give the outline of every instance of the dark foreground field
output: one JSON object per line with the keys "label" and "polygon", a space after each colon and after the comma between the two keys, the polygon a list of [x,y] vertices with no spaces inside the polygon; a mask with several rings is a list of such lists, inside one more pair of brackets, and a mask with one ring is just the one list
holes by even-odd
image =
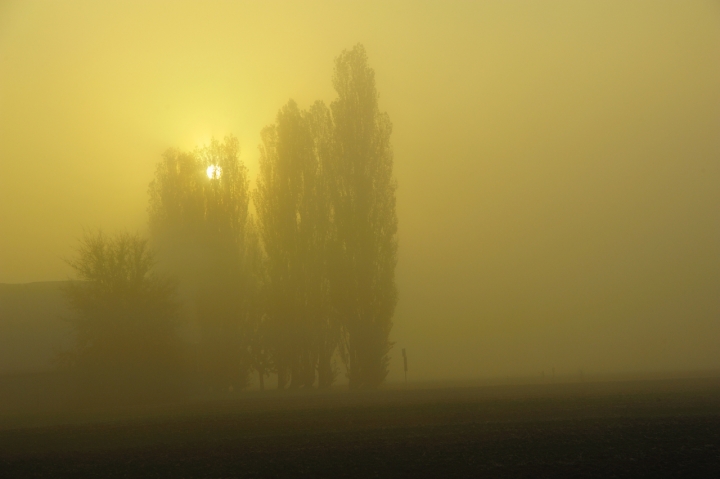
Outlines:
{"label": "dark foreground field", "polygon": [[0,433],[0,477],[490,477],[720,477],[720,380],[714,378],[623,382],[399,389],[354,393],[336,391],[327,393],[246,393],[227,400],[101,413],[76,413],[72,415],[7,418]]}

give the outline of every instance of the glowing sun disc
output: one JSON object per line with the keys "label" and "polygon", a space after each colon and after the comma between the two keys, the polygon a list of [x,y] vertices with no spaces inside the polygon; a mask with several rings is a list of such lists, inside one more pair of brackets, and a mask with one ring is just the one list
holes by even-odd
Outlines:
{"label": "glowing sun disc", "polygon": [[206,171],[208,178],[213,179],[219,179],[222,173],[222,169],[220,166],[214,165],[209,165]]}

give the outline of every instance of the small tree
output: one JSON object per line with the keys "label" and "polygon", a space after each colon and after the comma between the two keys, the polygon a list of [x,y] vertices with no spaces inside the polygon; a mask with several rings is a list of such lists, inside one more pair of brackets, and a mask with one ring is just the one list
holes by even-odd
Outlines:
{"label": "small tree", "polygon": [[174,299],[175,287],[172,282],[153,274],[154,257],[146,241],[137,235],[123,233],[110,237],[99,232],[85,234],[81,239],[76,258],[68,262],[78,275],[78,281],[70,282],[64,290],[72,312],[70,319],[76,331],[75,347],[68,356],[72,366],[86,380],[87,390],[95,393],[144,395],[169,392],[179,378],[183,358],[181,343],[177,335],[177,319],[178,305]]}

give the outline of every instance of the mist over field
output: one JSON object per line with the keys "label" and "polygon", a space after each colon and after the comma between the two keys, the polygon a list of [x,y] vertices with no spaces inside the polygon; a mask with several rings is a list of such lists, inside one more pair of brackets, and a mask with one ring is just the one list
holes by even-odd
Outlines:
{"label": "mist over field", "polygon": [[[312,106],[320,99],[330,111],[338,95],[333,81],[337,58],[361,44],[374,75],[379,115],[385,113],[392,124],[389,140],[397,222],[396,305],[391,317],[388,383],[404,380],[402,349],[407,351],[409,381],[531,376],[706,371],[720,369],[720,55],[720,4],[709,1],[499,2],[4,2],[0,4],[0,284],[0,312],[0,334],[43,346],[33,358],[6,353],[15,341],[0,339],[1,371],[35,370],[54,353],[44,332],[59,326],[46,318],[52,308],[12,295],[13,284],[78,279],[71,265],[85,231],[152,235],[151,184],[169,148],[183,155],[235,136],[248,184],[249,214],[257,219],[260,198],[272,203],[275,194],[256,195],[264,157],[272,164],[272,140],[263,128],[301,119],[316,128],[328,115]],[[58,302],[57,289],[48,301]]]}

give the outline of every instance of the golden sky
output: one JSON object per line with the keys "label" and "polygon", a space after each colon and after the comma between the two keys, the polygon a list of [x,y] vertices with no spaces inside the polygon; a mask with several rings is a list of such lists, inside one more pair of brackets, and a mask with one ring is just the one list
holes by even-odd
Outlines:
{"label": "golden sky", "polygon": [[332,101],[332,60],[344,49],[363,42],[375,71],[381,106],[393,121],[400,243],[397,276],[400,298],[392,335],[397,348],[407,347],[411,375],[416,379],[546,373],[554,366],[560,373],[720,368],[720,111],[720,4],[712,1],[474,2],[32,2],[0,2],[0,283],[66,279],[70,271],[64,262],[84,228],[145,230],[147,187],[162,152],[169,147],[189,148],[230,133],[241,139],[242,158],[255,175],[260,131],[290,97],[306,108],[316,99]]}

